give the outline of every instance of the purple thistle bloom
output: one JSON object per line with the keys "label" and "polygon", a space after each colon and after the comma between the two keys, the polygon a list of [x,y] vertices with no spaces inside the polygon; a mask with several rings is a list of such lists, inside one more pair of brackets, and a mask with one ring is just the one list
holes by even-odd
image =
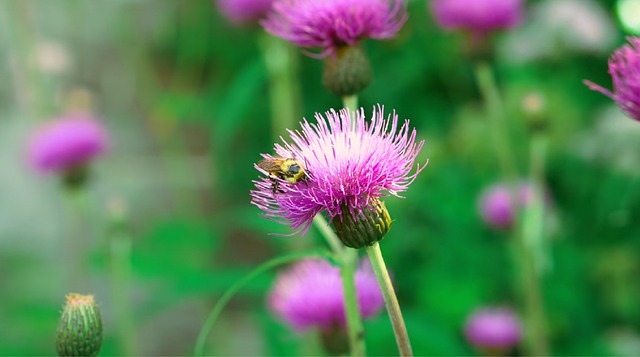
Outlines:
{"label": "purple thistle bloom", "polygon": [[519,320],[515,314],[511,309],[505,308],[488,307],[474,311],[467,320],[464,333],[467,339],[471,344],[480,348],[495,350],[511,349],[518,344],[521,338],[521,326]]}
{"label": "purple thistle bloom", "polygon": [[359,41],[365,38],[382,39],[391,38],[400,30],[407,18],[406,12],[402,0],[276,0],[273,6],[273,10],[262,23],[267,32],[287,40],[301,47],[318,47],[323,49],[317,57],[325,57],[334,53],[338,47],[357,45]]}
{"label": "purple thistle bloom", "polygon": [[[312,327],[318,327],[323,330],[328,330],[335,327],[345,327],[346,320],[342,282],[339,268],[331,265],[327,261],[319,259],[309,259],[297,263],[287,270],[279,275],[268,299],[268,304],[273,311],[296,331],[303,331]],[[357,297],[362,318],[370,318],[379,312],[384,306],[384,299],[371,266],[367,261],[363,261],[359,266],[355,274],[355,281]]]}
{"label": "purple thistle bloom", "polygon": [[436,20],[440,26],[446,29],[460,29],[482,34],[501,29],[508,29],[516,26],[522,21],[524,4],[522,0],[430,0],[430,6],[431,10]]}
{"label": "purple thistle bloom", "polygon": [[636,37],[628,37],[629,45],[625,45],[615,51],[609,60],[609,72],[613,80],[613,92],[606,89],[585,79],[584,83],[591,89],[598,91],[614,100],[621,109],[623,111],[633,119],[640,121],[640,38]]}
{"label": "purple thistle bloom", "polygon": [[232,22],[238,24],[256,22],[261,19],[264,18],[271,9],[273,0],[217,0],[217,6],[220,12]]}
{"label": "purple thistle bloom", "polygon": [[498,229],[502,229],[510,227],[515,217],[517,209],[526,205],[533,200],[534,195],[533,186],[528,183],[521,183],[518,188],[517,193],[517,203],[514,205],[510,196],[510,192],[509,187],[505,184],[500,183],[489,187],[482,193],[479,202],[479,208],[482,219],[490,226]]}
{"label": "purple thistle bloom", "polygon": [[84,164],[105,152],[108,148],[108,136],[106,130],[99,121],[87,113],[73,112],[47,123],[36,132],[30,142],[28,150],[29,161],[34,168],[41,172],[63,172]]}
{"label": "purple thistle bloom", "polygon": [[[290,225],[293,230],[305,233],[318,213],[325,211],[330,220],[348,213],[355,220],[379,198],[386,195],[383,191],[398,197],[401,192],[406,191],[423,167],[418,166],[417,170],[411,174],[414,162],[425,141],[416,142],[416,131],[410,129],[408,119],[400,126],[395,112],[385,118],[383,107],[379,105],[373,111],[371,122],[367,124],[362,107],[354,117],[346,108],[337,112],[333,109],[325,113],[326,118],[316,112],[316,123],[301,122],[302,132],[289,130],[291,144],[282,139],[283,145],[275,144],[275,154],[281,158],[292,158],[300,162],[307,172],[308,179],[293,184],[283,181],[274,194],[273,179],[263,170],[256,166],[264,175],[260,180],[254,182],[256,189],[251,191],[252,203],[264,211],[264,217],[280,223]],[[274,159],[271,155],[263,154],[264,159]],[[355,130],[350,129],[355,123]]]}

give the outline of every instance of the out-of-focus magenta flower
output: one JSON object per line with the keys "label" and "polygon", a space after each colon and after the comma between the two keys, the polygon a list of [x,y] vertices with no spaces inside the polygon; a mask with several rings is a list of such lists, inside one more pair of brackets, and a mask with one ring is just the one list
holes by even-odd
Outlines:
{"label": "out-of-focus magenta flower", "polygon": [[508,29],[516,26],[522,21],[524,4],[523,0],[430,0],[430,8],[438,24],[445,29],[459,29],[482,34],[501,29]]}
{"label": "out-of-focus magenta flower", "polygon": [[334,53],[340,47],[357,45],[359,41],[365,38],[384,39],[393,37],[400,29],[406,20],[407,16],[402,0],[276,0],[273,5],[273,10],[262,23],[267,32],[285,39],[301,47],[309,48],[314,47],[321,48],[322,52],[317,56],[324,57]]}
{"label": "out-of-focus magenta flower", "polygon": [[502,229],[510,227],[514,220],[517,213],[516,210],[526,205],[534,199],[534,190],[532,185],[528,183],[521,183],[516,191],[517,196],[515,204],[512,202],[511,195],[509,188],[506,184],[500,183],[487,188],[481,195],[479,202],[479,208],[482,219],[490,226],[495,228]]}
{"label": "out-of-focus magenta flower", "polygon": [[606,95],[615,100],[617,104],[627,115],[636,120],[640,121],[640,38],[636,37],[628,37],[629,45],[625,45],[615,51],[609,60],[609,72],[613,80],[613,92],[606,89],[598,85],[586,80],[584,82],[590,89],[598,91]]}
{"label": "out-of-focus magenta flower", "polygon": [[[333,266],[323,259],[310,259],[298,263],[279,275],[268,299],[268,304],[274,312],[296,331],[303,331],[313,327],[318,327],[323,330],[329,330],[336,327],[345,327],[346,321],[342,283],[339,268]],[[384,301],[374,273],[369,263],[364,260],[359,266],[355,274],[355,284],[360,311],[363,318],[370,318],[379,312],[384,306]]]}
{"label": "out-of-focus magenta flower", "polygon": [[105,152],[108,148],[108,134],[99,120],[87,113],[76,112],[67,114],[45,124],[36,132],[29,143],[28,154],[31,165],[40,172],[62,172],[73,169],[90,161]]}
{"label": "out-of-focus magenta flower", "polygon": [[[408,119],[401,125],[395,112],[385,118],[384,108],[379,106],[373,110],[371,121],[367,122],[362,108],[353,116],[346,108],[338,112],[331,110],[325,113],[326,118],[316,112],[316,123],[302,122],[302,132],[289,130],[290,143],[283,140],[283,145],[275,144],[275,154],[281,158],[293,158],[301,164],[308,174],[308,179],[294,184],[283,181],[279,185],[279,189],[274,192],[273,181],[265,171],[256,166],[264,175],[260,180],[254,182],[256,190],[251,191],[252,203],[264,211],[264,216],[277,222],[290,225],[292,229],[305,233],[316,215],[324,211],[332,221],[336,218],[342,221],[348,216],[354,220],[360,219],[365,211],[378,208],[379,198],[386,195],[385,191],[395,196],[406,190],[423,168],[419,166],[415,172],[411,173],[416,158],[425,141],[416,142],[416,131],[410,128]],[[264,159],[275,159],[271,155],[263,154]],[[350,129],[355,123],[355,130]]]}
{"label": "out-of-focus magenta flower", "polygon": [[475,311],[469,316],[464,330],[467,340],[473,345],[479,348],[494,351],[498,351],[507,352],[519,343],[521,336],[521,325],[519,320],[515,313],[510,309],[502,307],[486,307]]}
{"label": "out-of-focus magenta flower", "polygon": [[217,5],[220,12],[232,22],[240,24],[243,23],[247,23],[256,22],[265,17],[271,8],[273,0],[217,0]]}

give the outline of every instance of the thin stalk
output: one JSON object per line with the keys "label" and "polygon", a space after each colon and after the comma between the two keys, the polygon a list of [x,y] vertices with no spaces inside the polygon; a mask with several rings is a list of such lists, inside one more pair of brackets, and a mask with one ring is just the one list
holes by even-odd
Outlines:
{"label": "thin stalk", "polygon": [[112,267],[112,296],[114,307],[116,329],[119,342],[121,355],[128,356],[135,356],[135,345],[133,317],[133,312],[131,308],[130,299],[131,255],[131,241],[129,235],[118,235],[112,239],[111,243]]}
{"label": "thin stalk", "polygon": [[81,292],[85,291],[89,288],[88,284],[89,280],[87,273],[89,269],[87,256],[90,238],[87,224],[89,220],[87,204],[87,194],[84,188],[65,189],[65,200],[67,204],[67,220],[69,229],[66,235],[67,248],[66,249],[67,258],[65,260],[67,266],[68,286],[69,291],[76,292]]}
{"label": "thin stalk", "polygon": [[318,229],[329,245],[334,253],[338,256],[341,256],[346,248],[337,236],[329,224],[324,217],[320,213],[314,217],[313,223]]}
{"label": "thin stalk", "polygon": [[356,116],[355,113],[357,112],[358,108],[358,96],[359,95],[356,94],[352,95],[343,97],[343,106],[348,109],[349,109],[351,116],[352,119],[351,124],[351,131],[355,131],[356,122],[355,121]]}
{"label": "thin stalk", "polygon": [[326,220],[319,213],[314,219],[314,223],[333,250],[335,256],[340,262],[340,268],[342,284],[344,295],[345,311],[349,344],[352,356],[362,356],[366,355],[366,347],[364,343],[364,329],[360,313],[355,284],[355,273],[357,266],[357,250],[346,248],[337,236]]}
{"label": "thin stalk", "polygon": [[404,321],[396,295],[380,249],[379,243],[375,242],[372,246],[365,247],[383,295],[387,311],[389,315],[396,339],[400,356],[413,356],[410,342]]}
{"label": "thin stalk", "polygon": [[517,175],[517,171],[515,165],[515,161],[511,153],[511,150],[506,129],[506,122],[503,108],[504,108],[494,76],[490,66],[486,63],[482,62],[476,66],[476,78],[482,97],[486,104],[486,108],[491,127],[493,141],[502,174],[507,181],[515,182]]}
{"label": "thin stalk", "polygon": [[125,356],[136,356],[135,337],[135,332],[133,314],[133,310],[131,304],[131,273],[132,269],[131,265],[132,237],[127,227],[123,212],[119,207],[115,207],[119,209],[112,212],[113,217],[112,230],[110,242],[111,262],[111,291],[114,309],[115,321],[114,321],[117,338],[119,345],[119,354]]}
{"label": "thin stalk", "polygon": [[293,128],[296,123],[299,112],[300,99],[299,96],[299,85],[297,79],[298,66],[297,53],[289,43],[279,38],[269,35],[265,33],[262,37],[260,43],[269,79],[268,83],[269,87],[269,95],[271,111],[272,137],[274,141],[278,141],[279,137],[285,133],[288,128]]}
{"label": "thin stalk", "polygon": [[352,356],[366,356],[366,347],[364,341],[364,329],[360,311],[359,303],[357,297],[355,281],[355,274],[357,267],[357,261],[358,259],[357,250],[345,248],[342,257],[341,273],[344,297],[348,337]]}
{"label": "thin stalk", "polygon": [[530,151],[530,175],[534,193],[533,199],[525,206],[522,218],[522,226],[521,237],[518,241],[518,247],[521,263],[521,277],[525,296],[527,328],[530,332],[530,337],[527,343],[533,355],[549,356],[549,348],[545,329],[546,323],[544,304],[540,287],[540,277],[545,266],[544,247],[544,221],[545,205],[543,177],[546,152],[546,138],[542,135],[535,135],[532,139]]}
{"label": "thin stalk", "polygon": [[[535,218],[542,207],[536,208],[535,203],[532,209],[536,209],[533,216],[525,211],[516,221],[516,226],[511,230],[517,246],[515,260],[520,266],[520,279],[523,291],[523,303],[525,311],[527,329],[529,333],[527,340],[527,346],[529,354],[540,356],[545,356],[549,354],[546,334],[543,298],[540,291],[540,280],[536,265],[536,256],[533,247],[530,243],[532,239],[540,241],[542,226],[539,219]],[[494,146],[502,175],[510,189],[511,202],[519,202],[517,176],[517,171],[508,137],[504,108],[494,76],[489,64],[481,62],[476,66],[476,77],[480,91],[485,102],[488,116],[491,127]],[[539,179],[542,180],[542,168],[544,164],[536,153],[536,158],[532,158],[532,164],[538,172]]]}
{"label": "thin stalk", "polygon": [[240,289],[254,278],[267,271],[276,267],[298,260],[315,257],[327,258],[333,255],[325,251],[316,251],[318,252],[294,253],[274,258],[262,264],[257,267],[244,277],[233,285],[223,294],[210,312],[198,335],[194,351],[194,356],[203,356],[207,337],[220,314],[226,305]]}

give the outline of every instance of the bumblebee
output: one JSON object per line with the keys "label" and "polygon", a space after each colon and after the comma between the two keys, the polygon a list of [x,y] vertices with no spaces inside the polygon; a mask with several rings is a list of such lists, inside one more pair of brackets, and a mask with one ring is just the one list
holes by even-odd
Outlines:
{"label": "bumblebee", "polygon": [[290,183],[294,184],[298,182],[308,180],[308,176],[302,164],[301,164],[296,160],[292,158],[288,158],[284,159],[280,158],[275,158],[273,159],[264,159],[258,162],[257,166],[267,172],[273,182],[272,189],[274,194],[279,191],[280,180],[284,180]]}

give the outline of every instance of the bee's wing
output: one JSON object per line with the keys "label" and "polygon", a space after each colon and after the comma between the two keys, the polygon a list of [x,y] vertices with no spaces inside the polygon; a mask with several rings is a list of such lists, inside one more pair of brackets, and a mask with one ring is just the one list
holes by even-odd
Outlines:
{"label": "bee's wing", "polygon": [[271,173],[279,171],[281,171],[281,167],[280,167],[282,160],[274,159],[269,160],[265,159],[264,159],[262,160],[261,160],[257,163],[258,167],[259,167],[265,171]]}

